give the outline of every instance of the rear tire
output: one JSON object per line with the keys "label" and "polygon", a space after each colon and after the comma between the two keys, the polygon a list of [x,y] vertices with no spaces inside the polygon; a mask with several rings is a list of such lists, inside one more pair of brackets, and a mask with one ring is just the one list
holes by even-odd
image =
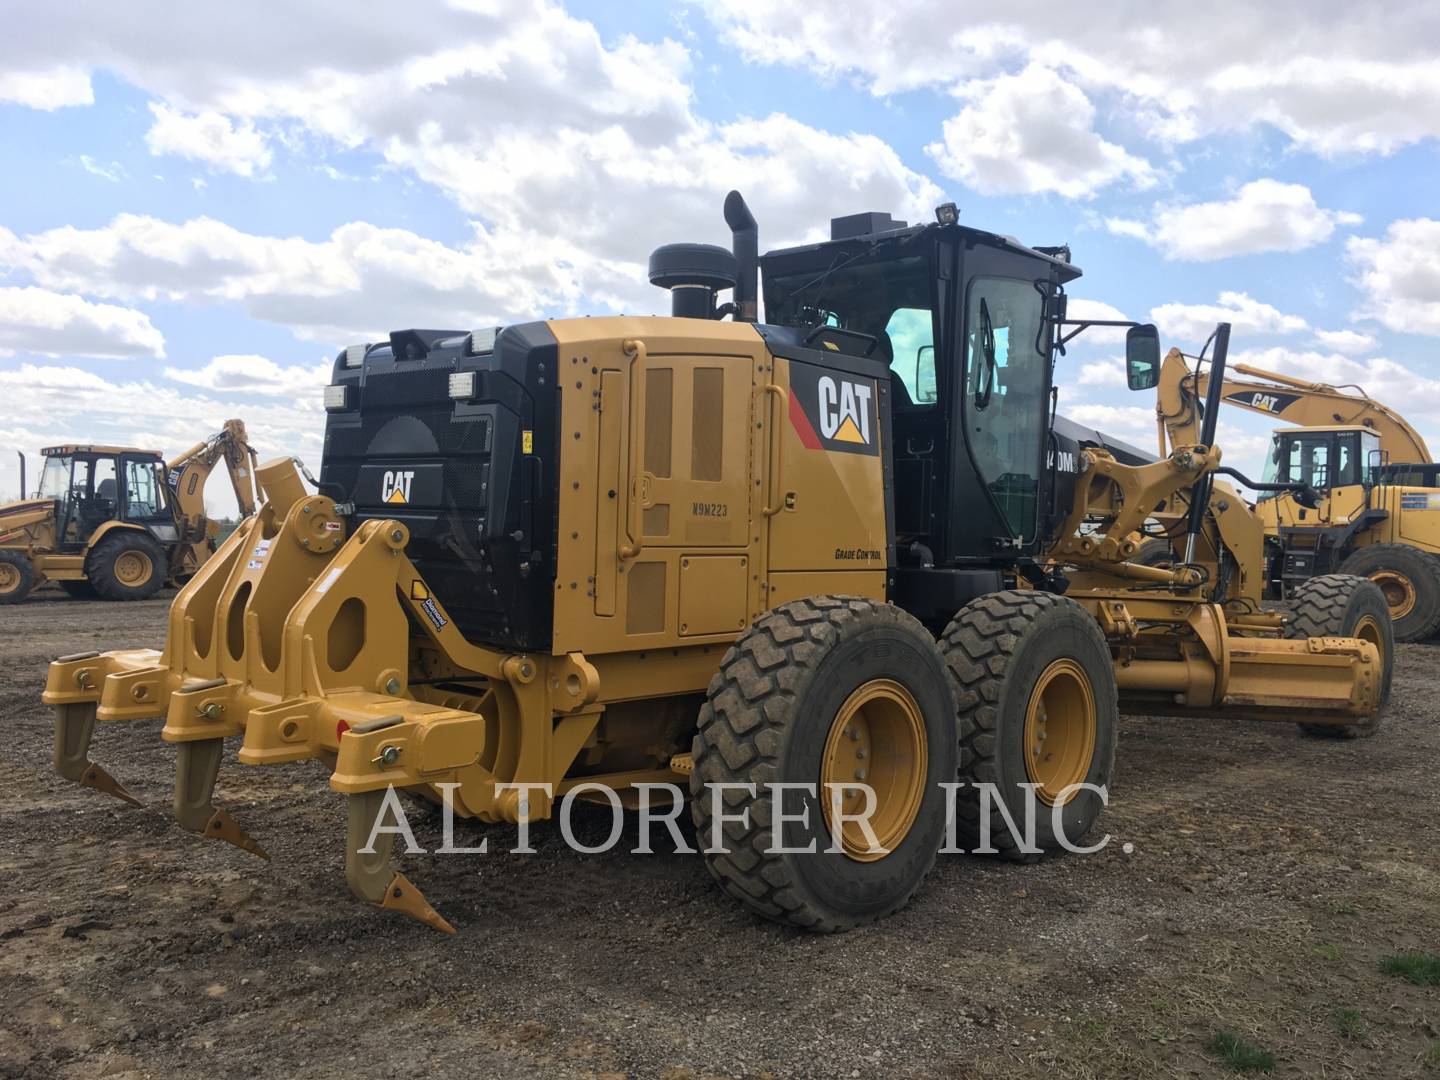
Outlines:
{"label": "rear tire", "polygon": [[1325,637],[1360,637],[1375,644],[1381,655],[1381,712],[1363,723],[1350,725],[1322,725],[1302,723],[1298,725],[1303,733],[1316,737],[1343,738],[1369,737],[1379,731],[1384,706],[1389,697],[1392,680],[1396,634],[1389,607],[1380,588],[1367,578],[1344,574],[1321,575],[1303,582],[1292,595],[1290,617],[1285,633],[1288,638]]}
{"label": "rear tire", "polygon": [[1415,547],[1403,544],[1371,544],[1356,550],[1339,567],[1338,573],[1368,578],[1380,588],[1394,623],[1395,639],[1400,642],[1418,642],[1432,637],[1440,627],[1440,559]]}
{"label": "rear tire", "polygon": [[1143,543],[1129,562],[1150,567],[1160,567],[1169,568],[1174,561],[1174,557],[1170,541],[1166,539],[1150,539]]}
{"label": "rear tire", "polygon": [[[966,783],[957,798],[957,842],[971,850],[981,846],[983,824],[987,826],[989,845],[1011,860],[1030,861],[1065,848],[1061,837],[1076,845],[1098,816],[1105,803],[1095,790],[1077,790],[1062,806],[1058,832],[1052,808],[1070,784],[1084,782],[1107,790],[1113,775],[1118,724],[1118,699],[1111,652],[1094,618],[1074,600],[1044,592],[1014,590],[985,595],[960,610],[945,631],[940,644],[959,687],[960,780]],[[1036,851],[1024,852],[993,802],[983,801],[975,784],[990,784],[1022,832],[1032,796],[1024,784],[1037,784],[1034,810]]]}
{"label": "rear tire", "polygon": [[114,601],[139,600],[153,596],[165,583],[168,572],[166,556],[160,545],[147,534],[131,529],[126,529],[107,536],[89,552],[85,563],[87,579],[101,598]]}
{"label": "rear tire", "polygon": [[0,550],[0,605],[21,603],[29,594],[37,583],[38,575],[30,559],[23,552],[12,550]]}
{"label": "rear tire", "polygon": [[[709,687],[692,747],[691,811],[707,867],[726,892],[766,918],[819,932],[836,932],[889,915],[908,903],[935,862],[945,831],[945,792],[941,785],[954,779],[957,760],[954,691],[933,638],[916,619],[893,605],[855,597],[820,596],[781,605],[758,620],[727,653]],[[853,778],[874,789],[873,831],[884,851],[870,850],[853,827],[840,828],[834,843],[825,785]],[[772,844],[772,794],[764,785],[783,782],[814,785],[813,791],[785,791],[786,814],[806,813],[806,820],[785,822],[780,845]],[[749,811],[746,823],[723,821],[720,849],[712,852],[713,791],[723,796],[726,816]],[[752,783],[756,794],[707,786]],[[806,848],[813,842],[815,851],[790,853],[778,848]]]}

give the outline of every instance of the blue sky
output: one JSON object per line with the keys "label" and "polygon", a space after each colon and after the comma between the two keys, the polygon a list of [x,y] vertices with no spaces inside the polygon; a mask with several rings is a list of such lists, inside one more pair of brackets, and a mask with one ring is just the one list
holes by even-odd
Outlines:
{"label": "blue sky", "polygon": [[[915,220],[953,199],[967,223],[1039,244],[1070,243],[1085,275],[1071,290],[1097,313],[1156,320],[1165,343],[1194,349],[1219,317],[1236,324],[1232,352],[1263,366],[1365,388],[1400,408],[1425,435],[1440,436],[1440,207],[1436,207],[1440,17],[1424,4],[1147,4],[1144,24],[1121,4],[1021,13],[950,3],[836,3],[800,21],[775,4],[550,4],[519,0],[409,6],[305,0],[269,17],[216,5],[137,2],[29,8],[0,47],[0,141],[12,166],[0,173],[0,391],[11,405],[0,419],[0,495],[16,488],[12,453],[63,440],[127,441],[178,451],[234,415],[245,418],[263,454],[295,453],[318,462],[326,365],[338,347],[405,325],[470,325],[618,310],[657,311],[666,301],[642,279],[644,259],[657,242],[724,239],[720,199],[738,186],[756,209],[764,247],[822,235],[831,215],[874,209]],[[1148,446],[1153,402],[1118,385],[1117,342],[1097,337],[1061,362],[1062,410]],[[1256,470],[1268,430],[1262,419],[1234,414],[1221,430],[1231,461]]]}

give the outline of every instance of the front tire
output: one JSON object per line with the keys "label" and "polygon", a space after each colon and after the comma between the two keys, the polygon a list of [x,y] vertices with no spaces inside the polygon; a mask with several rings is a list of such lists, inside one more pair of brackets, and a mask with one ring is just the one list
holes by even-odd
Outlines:
{"label": "front tire", "polygon": [[22,602],[29,594],[37,583],[38,575],[31,561],[23,552],[12,550],[0,550],[0,605],[16,604]]}
{"label": "front tire", "polygon": [[1394,638],[1400,642],[1416,642],[1431,638],[1440,628],[1440,559],[1417,548],[1402,544],[1371,544],[1356,550],[1339,566],[1339,573],[1370,579],[1381,591],[1394,624]]}
{"label": "front tire", "polygon": [[[1381,590],[1373,581],[1346,574],[1320,575],[1303,582],[1292,595],[1292,606],[1285,632],[1287,638],[1330,637],[1357,637],[1372,642],[1381,654],[1381,710],[1388,700],[1392,681],[1396,635],[1389,606]],[[1381,712],[1361,724],[1339,725],[1298,724],[1303,733],[1317,737],[1354,738],[1373,736],[1381,726]]]}
{"label": "front tire", "polygon": [[139,600],[153,596],[165,583],[168,572],[166,556],[159,544],[147,534],[126,528],[105,537],[88,554],[85,563],[87,579],[101,598],[114,601]]}
{"label": "front tire", "polygon": [[[1011,590],[982,596],[961,609],[946,629],[940,643],[958,686],[961,748],[956,822],[958,843],[974,851],[984,839],[1005,858],[1029,862],[1078,843],[1099,816],[1105,802],[1096,790],[1073,788],[1082,782],[1107,791],[1113,775],[1118,724],[1118,699],[1111,652],[1094,618],[1075,601],[1043,591]],[[975,785],[987,785],[1023,832],[1034,784],[1035,848],[1026,852],[1008,828],[999,807]]]}
{"label": "front tire", "polygon": [[[720,850],[704,852],[707,868],[727,893],[769,919],[820,932],[839,931],[889,915],[907,904],[933,865],[945,833],[945,783],[953,780],[957,763],[954,695],[943,659],[932,637],[916,619],[893,605],[855,597],[822,596],[783,604],[757,621],[727,653],[709,687],[693,743],[692,814],[702,850],[712,845],[716,794],[722,795],[726,815],[749,811],[745,823],[723,822]],[[871,824],[879,851],[853,822],[834,829],[827,783],[842,793],[842,811],[858,813],[866,800],[862,789],[843,787],[846,780],[871,787],[876,799]],[[772,843],[772,811],[779,796],[764,785],[784,782],[814,786],[809,791],[785,791],[785,811],[807,819],[784,823],[778,846]],[[713,787],[722,784],[755,784],[755,793]],[[814,852],[790,852],[814,843]]]}

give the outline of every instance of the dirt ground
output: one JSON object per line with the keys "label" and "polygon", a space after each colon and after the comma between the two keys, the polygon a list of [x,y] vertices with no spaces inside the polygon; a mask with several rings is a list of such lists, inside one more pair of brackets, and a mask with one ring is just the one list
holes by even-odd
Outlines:
{"label": "dirt ground", "polygon": [[[142,810],[64,783],[50,772],[51,715],[38,701],[47,659],[81,649],[160,644],[168,598],[136,604],[84,603],[42,593],[0,617],[0,1077],[174,1076],[783,1077],[1176,1077],[1233,1075],[1205,1047],[1225,1027],[1274,1053],[1276,1077],[1402,1077],[1440,1074],[1440,992],[1380,974],[1378,958],[1403,949],[1440,948],[1440,871],[1438,646],[1402,646],[1386,728],[1371,741],[1311,741],[1289,726],[1125,718],[1103,852],[1023,867],[979,857],[945,857],[911,906],[885,923],[836,937],[812,937],[761,922],[719,893],[696,855],[573,854],[550,826],[537,827],[538,856],[507,855],[511,830],[462,830],[462,843],[490,836],[489,855],[409,858],[404,869],[461,932],[453,938],[353,901],[342,880],[344,809],[316,763],[255,770],[226,761],[217,797],[273,855],[271,863],[183,832],[168,817],[174,751],[158,739],[158,721],[100,726],[92,753],[151,808]],[[420,842],[438,847],[438,824],[419,824]],[[1356,1011],[1344,1038],[1340,1010]]]}

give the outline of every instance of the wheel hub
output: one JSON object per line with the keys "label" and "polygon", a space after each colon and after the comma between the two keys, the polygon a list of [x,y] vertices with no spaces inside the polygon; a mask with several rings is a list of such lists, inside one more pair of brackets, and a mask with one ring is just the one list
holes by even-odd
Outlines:
{"label": "wheel hub", "polygon": [[21,576],[17,568],[8,563],[0,563],[0,595],[12,592],[20,586]]}
{"label": "wheel hub", "polygon": [[838,833],[845,856],[861,862],[877,861],[902,843],[916,819],[924,796],[929,763],[924,722],[920,707],[908,690],[893,679],[874,679],[857,688],[838,710],[822,754],[820,799],[827,827],[835,835],[833,793],[839,785],[841,810],[846,814],[864,813],[867,795],[860,784],[868,785],[874,793],[874,806],[869,821],[879,848],[872,847],[860,822],[845,820]]}
{"label": "wheel hub", "polygon": [[114,572],[117,579],[123,584],[130,587],[140,586],[148,582],[153,571],[153,565],[150,559],[145,553],[131,550],[121,554],[114,563]]}
{"label": "wheel hub", "polygon": [[1065,658],[1053,662],[1045,669],[1032,691],[1027,708],[1023,736],[1026,771],[1039,799],[1047,805],[1065,804],[1074,794],[1065,790],[1084,781],[1090,770],[1096,739],[1096,725],[1094,695],[1089,677],[1078,662]]}
{"label": "wheel hub", "polygon": [[1417,601],[1417,593],[1414,585],[1406,575],[1392,570],[1382,570],[1371,573],[1370,578],[1381,590],[1385,597],[1392,619],[1397,620],[1403,618],[1413,610]]}

